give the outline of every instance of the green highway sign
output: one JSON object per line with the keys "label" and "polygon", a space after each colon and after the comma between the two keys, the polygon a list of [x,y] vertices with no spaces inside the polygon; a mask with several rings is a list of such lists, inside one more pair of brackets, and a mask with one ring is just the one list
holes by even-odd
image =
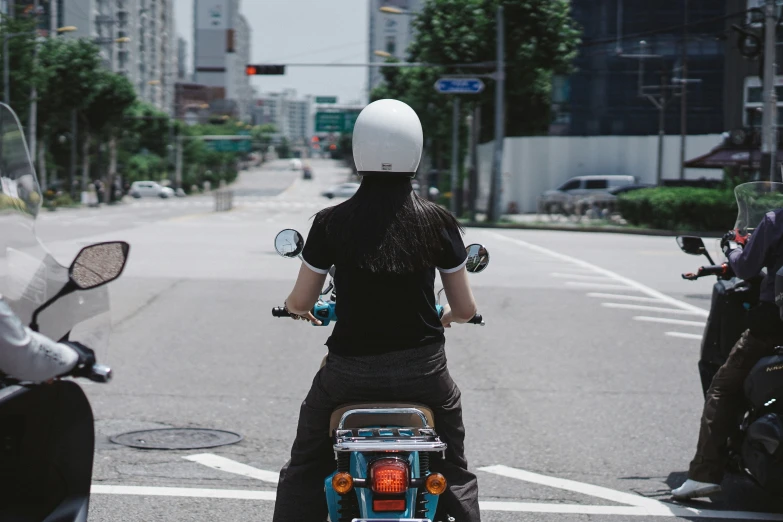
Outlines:
{"label": "green highway sign", "polygon": [[337,97],[335,96],[320,96],[316,97],[316,103],[321,104],[336,104],[337,102]]}
{"label": "green highway sign", "polygon": [[250,140],[214,140],[207,143],[212,150],[219,152],[251,152],[251,144]]}
{"label": "green highway sign", "polygon": [[348,133],[352,132],[360,111],[331,112],[316,112],[316,132],[327,132]]}

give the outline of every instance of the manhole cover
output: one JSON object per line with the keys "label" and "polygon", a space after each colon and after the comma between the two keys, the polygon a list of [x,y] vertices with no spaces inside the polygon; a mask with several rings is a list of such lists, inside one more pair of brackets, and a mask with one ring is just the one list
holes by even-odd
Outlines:
{"label": "manhole cover", "polygon": [[242,441],[242,436],[236,433],[221,430],[188,428],[167,428],[129,432],[114,436],[109,439],[114,443],[140,449],[177,450],[210,448],[233,444]]}

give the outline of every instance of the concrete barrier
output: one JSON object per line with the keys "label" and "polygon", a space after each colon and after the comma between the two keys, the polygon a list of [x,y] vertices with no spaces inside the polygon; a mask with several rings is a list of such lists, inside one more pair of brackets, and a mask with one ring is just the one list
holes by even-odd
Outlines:
{"label": "concrete barrier", "polygon": [[228,211],[233,208],[233,191],[229,190],[218,190],[214,192],[215,206],[215,212]]}

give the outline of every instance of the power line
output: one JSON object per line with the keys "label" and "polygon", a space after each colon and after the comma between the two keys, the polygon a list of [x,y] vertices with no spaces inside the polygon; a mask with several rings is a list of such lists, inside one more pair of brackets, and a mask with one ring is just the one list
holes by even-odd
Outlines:
{"label": "power line", "polygon": [[[709,18],[686,24],[682,24],[659,29],[650,30],[633,34],[623,35],[621,40],[625,40],[639,38],[661,34],[672,33],[680,33],[685,29],[689,29],[698,26],[739,17],[745,17],[751,10],[748,9],[743,11],[721,16]],[[612,44],[617,42],[617,37],[594,40],[587,40],[581,43],[581,47],[590,47],[599,45]]]}

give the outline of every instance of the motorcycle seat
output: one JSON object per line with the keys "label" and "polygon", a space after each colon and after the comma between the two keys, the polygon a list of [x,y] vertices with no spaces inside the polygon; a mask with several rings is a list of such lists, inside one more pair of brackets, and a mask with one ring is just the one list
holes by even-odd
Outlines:
{"label": "motorcycle seat", "polygon": [[352,429],[368,427],[390,427],[435,428],[434,415],[431,409],[425,405],[412,403],[380,402],[376,403],[349,403],[341,406],[333,411],[330,420],[330,434],[336,430],[343,415],[351,410],[382,409],[390,410],[399,409],[417,409],[425,416],[427,426],[423,425],[420,415],[402,411],[398,412],[391,411],[382,413],[358,413],[348,416],[345,420],[343,429]]}

